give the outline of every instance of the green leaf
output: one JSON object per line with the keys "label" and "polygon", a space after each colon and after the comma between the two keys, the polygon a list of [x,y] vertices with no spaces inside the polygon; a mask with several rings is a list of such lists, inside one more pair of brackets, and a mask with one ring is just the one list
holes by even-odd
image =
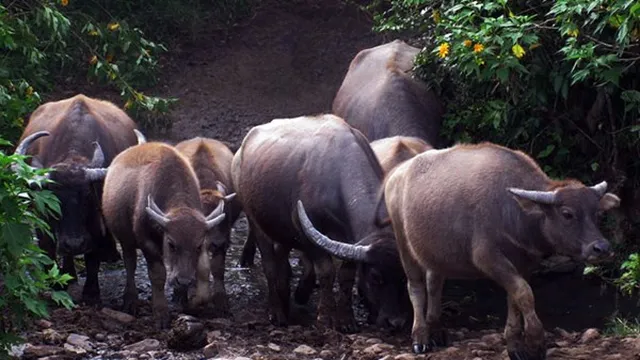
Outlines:
{"label": "green leaf", "polygon": [[547,147],[538,154],[538,158],[542,159],[547,157],[552,153],[555,148],[555,145],[551,144],[550,143]]}

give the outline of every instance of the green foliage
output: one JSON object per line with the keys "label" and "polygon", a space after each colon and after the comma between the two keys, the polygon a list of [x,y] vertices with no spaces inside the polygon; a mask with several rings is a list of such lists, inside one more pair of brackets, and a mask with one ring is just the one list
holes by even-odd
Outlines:
{"label": "green foliage", "polygon": [[[34,237],[36,230],[51,234],[45,218],[60,215],[60,206],[58,200],[50,191],[38,189],[44,180],[39,180],[46,170],[35,170],[25,164],[23,156],[0,153],[0,295],[0,351],[0,355],[7,350],[7,346],[20,340],[10,333],[22,325],[28,317],[48,317],[47,308],[43,293],[49,290],[51,286],[57,284],[64,285],[71,279],[69,275],[62,275],[53,261],[38,247]],[[70,308],[73,304],[68,294],[63,291],[53,291],[50,296],[55,303]],[[10,144],[0,138],[0,144],[6,146]],[[19,170],[14,172],[11,168],[15,164]]]}
{"label": "green foliage", "polygon": [[616,317],[609,322],[605,331],[605,334],[610,335],[624,337],[640,336],[640,321],[637,319],[629,320],[622,318]]}

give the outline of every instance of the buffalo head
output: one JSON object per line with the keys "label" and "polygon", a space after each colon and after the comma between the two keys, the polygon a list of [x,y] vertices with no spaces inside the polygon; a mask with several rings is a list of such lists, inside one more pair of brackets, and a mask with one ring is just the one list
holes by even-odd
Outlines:
{"label": "buffalo head", "polygon": [[613,255],[610,244],[604,237],[598,227],[598,219],[603,212],[619,206],[620,200],[616,195],[606,192],[607,182],[602,182],[594,186],[586,187],[580,184],[572,184],[558,188],[552,191],[536,191],[513,188],[506,189],[513,195],[525,214],[539,218],[542,233],[545,239],[556,252],[588,262],[595,262],[609,258]]}
{"label": "buffalo head", "polygon": [[150,219],[159,226],[163,237],[163,249],[162,254],[167,273],[167,280],[171,286],[178,290],[185,290],[196,281],[196,269],[209,266],[208,242],[209,234],[214,227],[224,220],[224,202],[220,201],[217,207],[208,215],[204,216],[201,211],[187,207],[173,208],[164,213],[158,206],[150,194],[147,199],[147,206],[145,210]]}
{"label": "buffalo head", "polygon": [[[75,255],[89,252],[93,245],[91,238],[99,233],[104,233],[104,225],[100,216],[99,194],[101,181],[106,177],[105,158],[102,148],[98,142],[93,142],[94,150],[91,158],[75,155],[67,157],[64,161],[47,166],[53,170],[39,180],[47,179],[53,181],[43,185],[53,192],[60,201],[61,209],[61,218],[51,224],[58,243],[58,249],[61,255]],[[25,155],[27,150],[32,142],[41,137],[51,135],[46,131],[41,131],[28,136],[17,146],[15,154]],[[34,168],[44,168],[38,156],[34,156],[30,165]]]}
{"label": "buffalo head", "polygon": [[297,211],[300,223],[305,234],[311,241],[332,255],[347,261],[356,261],[358,265],[358,287],[370,312],[370,319],[375,319],[377,326],[386,327],[398,330],[404,327],[411,315],[411,309],[406,287],[406,281],[397,249],[395,239],[392,233],[381,231],[370,235],[355,244],[342,243],[331,239],[318,231],[311,222],[301,201],[297,202]]}

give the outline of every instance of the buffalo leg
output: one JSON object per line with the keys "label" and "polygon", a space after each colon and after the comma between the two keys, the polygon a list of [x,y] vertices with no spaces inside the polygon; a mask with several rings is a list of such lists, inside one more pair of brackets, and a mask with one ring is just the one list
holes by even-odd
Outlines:
{"label": "buffalo leg", "polygon": [[[78,280],[77,274],[74,261],[74,256],[70,255],[66,255],[68,256],[63,256],[62,263],[62,273],[67,274],[72,278],[69,282],[69,284],[74,283],[76,283]],[[86,263],[86,259],[85,262],[85,266],[89,266]]]}
{"label": "buffalo leg", "polygon": [[100,297],[100,290],[98,277],[101,253],[93,251],[84,255],[86,270],[86,280],[83,289],[83,300],[86,304],[93,305],[99,305],[101,300]]}
{"label": "buffalo leg", "polygon": [[138,291],[135,282],[135,275],[137,264],[137,257],[135,245],[121,242],[122,252],[126,273],[126,284],[123,299],[123,310],[135,316],[137,313]]}
{"label": "buffalo leg", "polygon": [[318,254],[313,259],[313,261],[319,284],[320,292],[320,297],[318,302],[317,319],[318,326],[324,327],[333,328],[338,326],[336,319],[336,305],[333,290],[333,286],[335,279],[335,269],[331,256],[324,254]]}
{"label": "buffalo leg", "polygon": [[279,277],[288,275],[285,273],[277,273],[278,266],[273,243],[258,227],[250,223],[252,229],[255,233],[255,239],[261,255],[263,269],[268,285],[268,294],[270,309],[270,321],[277,326],[286,326],[288,322],[288,308],[284,309],[286,305],[277,290],[277,282]]}
{"label": "buffalo leg", "polygon": [[253,267],[254,263],[256,248],[256,242],[254,230],[253,230],[251,225],[249,225],[248,230],[248,235],[247,239],[244,244],[243,249],[239,261],[239,267],[246,268]]}
{"label": "buffalo leg", "polygon": [[505,332],[515,323],[518,317],[512,312],[519,311],[524,321],[524,342],[519,342],[515,336],[510,336],[507,343],[507,347],[512,350],[508,352],[511,360],[542,360],[546,358],[546,350],[543,326],[535,311],[535,302],[533,293],[531,288],[525,279],[519,274],[515,268],[507,259],[502,257],[498,258],[486,252],[473,259],[475,265],[505,289],[510,300],[509,303],[513,305],[513,309],[509,309],[509,315],[507,324],[505,328]]}
{"label": "buffalo leg", "polygon": [[169,328],[170,322],[168,303],[164,292],[166,279],[166,270],[162,258],[154,255],[149,254],[149,251],[143,251],[147,263],[149,280],[151,280],[152,290],[152,307],[156,325],[160,329]]}
{"label": "buffalo leg", "polygon": [[308,257],[304,253],[300,253],[299,259],[301,264],[303,268],[303,272],[300,280],[295,292],[294,298],[297,303],[302,305],[307,303],[312,293],[316,283],[316,277],[314,268],[312,263]]}
{"label": "buffalo leg", "polygon": [[354,262],[347,261],[343,261],[338,272],[338,281],[340,290],[337,305],[337,317],[340,331],[347,333],[352,333],[357,331],[357,324],[354,317],[352,304],[353,289],[355,281],[356,265]]}
{"label": "buffalo leg", "polygon": [[284,246],[278,243],[274,243],[273,248],[274,246],[275,263],[277,267],[276,273],[280,274],[276,279],[276,290],[283,306],[285,314],[289,314],[290,306],[290,280],[292,276],[292,270],[289,261],[289,256],[291,249]]}
{"label": "buffalo leg", "polygon": [[216,310],[221,312],[225,316],[229,315],[229,304],[224,282],[225,262],[228,245],[230,240],[227,236],[228,241],[221,247],[213,249],[211,264],[211,274],[213,278],[213,304]]}
{"label": "buffalo leg", "polygon": [[442,295],[445,278],[440,274],[432,270],[428,270],[426,273],[426,283],[428,300],[427,315],[426,321],[429,339],[429,346],[433,348],[439,346],[445,346],[447,342],[446,331],[442,328],[440,320],[442,309],[441,299]]}
{"label": "buffalo leg", "polygon": [[507,343],[507,350],[509,354],[515,354],[524,347],[522,329],[523,331],[522,317],[514,300],[511,296],[508,296],[508,315],[504,332],[504,337]]}
{"label": "buffalo leg", "polygon": [[[194,298],[190,305],[195,308],[209,303],[211,298],[209,288],[209,274],[211,267],[210,258],[208,249],[204,248],[199,255],[196,271],[196,293]],[[163,288],[163,297],[164,295],[164,286]],[[162,258],[158,259],[162,262]]]}

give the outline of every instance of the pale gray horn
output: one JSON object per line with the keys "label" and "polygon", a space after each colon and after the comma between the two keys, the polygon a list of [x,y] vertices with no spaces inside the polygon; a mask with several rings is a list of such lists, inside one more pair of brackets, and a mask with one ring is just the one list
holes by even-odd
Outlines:
{"label": "pale gray horn", "polygon": [[100,144],[96,141],[97,142],[93,142],[94,147],[94,151],[93,156],[90,162],[84,170],[85,172],[85,179],[88,181],[98,181],[103,180],[106,176],[109,168],[104,168],[102,167],[105,161],[104,153]]}
{"label": "pale gray horn", "polygon": [[556,204],[557,202],[556,195],[556,191],[539,191],[527,190],[516,188],[507,188],[508,191],[517,196],[528,199],[535,202],[550,205]]}
{"label": "pale gray horn", "polygon": [[223,197],[227,194],[227,189],[225,185],[221,182],[217,180],[216,181],[216,185],[217,191],[221,193]]}
{"label": "pale gray horn", "polygon": [[343,243],[333,240],[318,231],[311,222],[307,214],[301,201],[297,200],[297,210],[300,223],[304,232],[311,241],[332,255],[345,260],[362,261],[366,261],[368,257],[368,252],[371,248],[371,245],[355,245]]}
{"label": "pale gray horn", "polygon": [[51,134],[47,131],[40,131],[32,134],[23,139],[21,143],[16,147],[14,154],[21,155],[25,155],[28,148],[31,144],[32,142],[41,137],[45,136],[49,136]]}
{"label": "pale gray horn", "polygon": [[[206,226],[207,230],[209,230],[223,221],[226,215],[226,214],[223,213],[213,218],[207,218],[206,222]],[[223,203],[223,201],[219,202],[222,203]]]}
{"label": "pale gray horn", "polygon": [[224,201],[219,201],[217,206],[210,214],[205,217],[205,220],[208,221],[215,218],[224,213],[224,209],[225,203]]}
{"label": "pale gray horn", "polygon": [[141,144],[146,143],[147,141],[146,137],[140,131],[136,129],[133,130],[137,138],[138,145]]}
{"label": "pale gray horn", "polygon": [[96,141],[92,143],[94,146],[94,152],[92,158],[90,162],[87,166],[87,168],[102,168],[104,164],[105,160],[105,158],[104,153],[100,144]]}
{"label": "pale gray horn", "polygon": [[605,195],[608,185],[606,181],[603,181],[600,183],[590,187],[592,189],[601,197]]}
{"label": "pale gray horn", "polygon": [[148,195],[147,200],[148,204],[145,208],[146,213],[155,221],[163,227],[166,227],[169,222],[169,220],[162,210],[159,209],[159,208],[153,199],[151,195]]}

